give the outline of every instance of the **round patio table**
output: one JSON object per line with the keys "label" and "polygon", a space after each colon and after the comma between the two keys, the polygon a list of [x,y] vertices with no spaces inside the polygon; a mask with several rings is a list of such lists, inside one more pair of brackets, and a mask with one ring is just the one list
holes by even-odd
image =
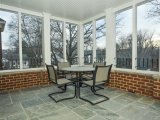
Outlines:
{"label": "round patio table", "polygon": [[82,73],[87,72],[91,72],[95,71],[95,68],[88,66],[72,66],[74,67],[69,67],[63,68],[60,70],[65,71],[76,73],[76,77],[77,81],[75,81],[76,83],[76,98],[79,98],[80,90],[80,81],[83,79],[81,77]]}

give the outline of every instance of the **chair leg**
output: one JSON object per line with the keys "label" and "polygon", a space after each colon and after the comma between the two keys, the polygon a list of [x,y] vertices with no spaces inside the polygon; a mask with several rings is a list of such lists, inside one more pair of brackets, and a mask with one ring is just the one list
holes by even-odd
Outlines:
{"label": "chair leg", "polygon": [[65,88],[63,90],[62,86],[57,87],[59,88],[63,91],[59,92],[52,93],[48,95],[50,98],[56,102],[60,102],[61,101],[75,98],[76,94],[76,84],[75,87],[75,92],[73,97],[70,97],[57,100],[53,97],[51,96],[56,94],[65,93],[66,91],[66,87],[68,86],[64,85],[63,87]]}
{"label": "chair leg", "polygon": [[85,101],[91,103],[89,104],[95,105],[102,102],[109,100],[109,98],[103,95],[97,94],[96,91],[92,85],[91,87],[91,91],[95,94],[93,95],[99,96],[104,98],[104,99],[94,103],[94,102],[91,101],[84,98],[79,95],[79,98]]}
{"label": "chair leg", "polygon": [[105,88],[98,86],[94,86],[99,89],[96,89],[96,91],[97,91]]}

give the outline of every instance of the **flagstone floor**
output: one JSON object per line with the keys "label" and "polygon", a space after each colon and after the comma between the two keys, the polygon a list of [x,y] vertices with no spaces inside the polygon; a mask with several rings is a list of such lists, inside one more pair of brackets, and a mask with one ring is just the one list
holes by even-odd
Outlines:
{"label": "flagstone floor", "polygon": [[[32,88],[8,93],[6,92],[0,93],[0,120],[160,120],[160,101],[150,97],[142,96],[130,93],[115,89],[107,88],[103,90],[97,92],[107,96],[111,99],[109,100],[94,106],[86,102],[76,98],[56,103],[48,97],[48,94],[59,90],[53,86],[47,86],[40,88]],[[90,92],[90,88],[85,87],[81,89],[82,96],[93,101],[96,101],[102,98],[96,97]],[[73,95],[74,88],[72,86],[68,88],[67,93],[55,96],[58,99],[64,97]]]}

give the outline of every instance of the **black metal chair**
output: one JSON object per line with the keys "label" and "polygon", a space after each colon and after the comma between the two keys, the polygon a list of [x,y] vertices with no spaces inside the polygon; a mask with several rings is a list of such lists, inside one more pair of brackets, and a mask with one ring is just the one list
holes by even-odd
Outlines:
{"label": "black metal chair", "polygon": [[[74,98],[76,95],[76,87],[75,83],[65,78],[63,78],[57,79],[57,74],[55,69],[53,65],[47,65],[46,63],[47,73],[48,71],[48,76],[49,80],[53,81],[54,84],[57,85],[58,88],[62,90],[61,92],[55,92],[48,95],[48,96],[56,102],[59,102],[65,100]],[[75,87],[75,92],[73,97],[70,97],[57,100],[53,97],[51,96],[55,94],[65,93],[68,85],[73,85],[74,83]]]}
{"label": "black metal chair", "polygon": [[105,66],[96,66],[95,71],[93,75],[93,80],[87,81],[82,81],[82,84],[84,84],[91,87],[91,91],[95,94],[93,95],[99,96],[104,98],[104,99],[94,103],[91,101],[80,96],[79,98],[92,104],[93,105],[100,103],[104,101],[109,100],[109,98],[103,95],[101,95],[95,92],[97,91],[95,88],[105,84],[108,83],[109,83],[110,78],[110,74],[112,66],[112,63],[111,65]]}

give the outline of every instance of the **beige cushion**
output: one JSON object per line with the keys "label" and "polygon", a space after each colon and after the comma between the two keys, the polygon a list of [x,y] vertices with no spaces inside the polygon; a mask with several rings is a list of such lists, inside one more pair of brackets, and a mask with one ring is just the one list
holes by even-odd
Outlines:
{"label": "beige cushion", "polygon": [[88,79],[88,80],[93,78],[93,74],[90,74],[86,75],[81,76],[86,79]]}
{"label": "beige cushion", "polygon": [[95,80],[96,78],[96,82],[106,81],[108,78],[108,73],[109,67],[99,67],[97,70],[96,76]]}
{"label": "beige cushion", "polygon": [[60,85],[64,84],[71,83],[71,81],[67,79],[63,78],[61,79],[57,79],[57,84]]}
{"label": "beige cushion", "polygon": [[[93,86],[93,80],[88,80],[90,81],[86,81],[82,82],[90,86]],[[102,82],[96,82],[95,85],[100,85],[105,83],[105,81],[100,81]]]}
{"label": "beige cushion", "polygon": [[59,62],[58,65],[58,69],[61,70],[63,68],[70,67],[70,63],[68,62]]}

